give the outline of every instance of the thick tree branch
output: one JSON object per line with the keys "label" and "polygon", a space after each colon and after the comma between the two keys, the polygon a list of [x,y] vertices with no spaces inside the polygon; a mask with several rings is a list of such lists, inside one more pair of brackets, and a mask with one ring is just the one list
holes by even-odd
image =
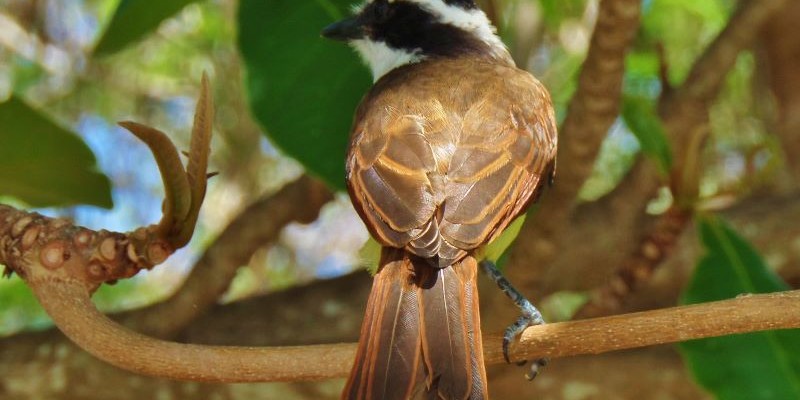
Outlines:
{"label": "thick tree branch", "polygon": [[274,241],[284,226],[293,221],[309,223],[316,219],[322,206],[332,199],[333,195],[324,185],[306,175],[289,184],[273,195],[262,198],[248,207],[231,222],[205,251],[180,289],[168,299],[155,305],[132,313],[123,320],[125,324],[138,331],[162,338],[170,337],[181,330],[190,322],[218,301],[219,297],[227,290],[238,269],[247,262],[254,252],[266,244]]}
{"label": "thick tree branch", "polygon": [[637,0],[604,0],[600,2],[598,18],[587,56],[580,74],[578,89],[569,106],[569,112],[560,130],[559,141],[557,184],[542,197],[539,212],[533,214],[525,224],[518,238],[519,244],[514,247],[510,260],[510,276],[515,284],[525,287],[539,278],[530,266],[544,267],[555,259],[559,247],[558,238],[565,225],[581,186],[591,172],[600,145],[619,112],[625,55],[639,27],[641,2]]}
{"label": "thick tree branch", "polygon": [[[141,335],[118,325],[97,311],[82,284],[78,282],[63,282],[46,279],[42,281],[34,280],[31,285],[44,308],[52,315],[57,326],[69,337],[88,352],[118,367],[142,374],[178,379],[212,382],[251,382],[312,380],[344,376],[348,373],[355,353],[355,344],[255,348],[193,345],[162,341]],[[537,326],[526,329],[511,354],[513,360],[593,354],[693,339],[773,329],[800,328],[800,291],[773,294],[744,296],[731,300],[609,317]],[[500,334],[484,337],[487,364],[503,362]]]}
{"label": "thick tree branch", "polygon": [[46,280],[31,282],[31,286],[40,302],[62,332],[82,348],[97,357],[118,367],[142,374],[175,379],[215,382],[245,382],[311,380],[332,377],[331,371],[338,371],[354,357],[355,345],[331,346],[280,347],[272,348],[232,347],[194,345],[162,341],[129,330],[109,319],[95,308],[81,283]]}
{"label": "thick tree branch", "polygon": [[766,61],[766,68],[768,81],[777,101],[777,114],[774,128],[780,138],[792,180],[790,186],[797,187],[800,183],[800,77],[798,73],[800,69],[800,43],[795,36],[786,33],[797,31],[797,22],[800,18],[800,2],[794,1],[788,5],[784,11],[774,17],[762,32],[761,44],[765,51],[759,61]]}

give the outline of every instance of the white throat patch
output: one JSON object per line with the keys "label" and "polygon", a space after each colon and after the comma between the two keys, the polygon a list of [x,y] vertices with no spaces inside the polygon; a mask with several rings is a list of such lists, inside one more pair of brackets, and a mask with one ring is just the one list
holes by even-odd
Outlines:
{"label": "white throat patch", "polygon": [[416,53],[401,49],[390,48],[386,43],[373,41],[366,39],[352,40],[350,43],[358,52],[371,69],[374,81],[376,81],[391,70],[404,65],[414,63],[421,61],[424,57]]}

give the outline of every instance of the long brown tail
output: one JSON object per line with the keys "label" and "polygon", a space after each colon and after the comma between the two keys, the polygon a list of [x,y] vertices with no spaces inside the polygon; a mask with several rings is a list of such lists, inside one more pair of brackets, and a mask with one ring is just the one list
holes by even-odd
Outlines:
{"label": "long brown tail", "polygon": [[451,266],[443,269],[434,268],[425,260],[398,249],[383,248],[380,268],[374,280],[361,330],[356,360],[341,399],[355,400],[421,399],[476,400],[488,398],[482,348],[476,279],[477,265],[475,258],[468,256]]}

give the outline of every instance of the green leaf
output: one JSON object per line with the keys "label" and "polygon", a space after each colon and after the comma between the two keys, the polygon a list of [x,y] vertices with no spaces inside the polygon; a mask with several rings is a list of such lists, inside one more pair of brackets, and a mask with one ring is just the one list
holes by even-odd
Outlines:
{"label": "green leaf", "polygon": [[110,182],[105,175],[97,171],[93,154],[77,135],[59,126],[19,99],[13,97],[8,101],[0,105],[0,177],[0,195],[8,195],[19,199],[35,207],[63,206],[81,204],[87,204],[110,208],[112,204]]}
{"label": "green leaf", "polygon": [[352,0],[324,0],[308,1],[286,0],[241,0],[239,12],[239,44],[247,69],[247,84],[251,109],[272,141],[288,155],[300,161],[309,172],[321,178],[333,187],[343,189],[345,180],[344,161],[353,114],[361,97],[366,91],[371,81],[366,67],[362,66],[356,54],[344,44],[325,40],[319,36],[322,28],[346,15]]}
{"label": "green leaf", "polygon": [[523,214],[523,215],[514,220],[498,237],[486,246],[484,253],[484,257],[496,264],[500,264],[500,260],[517,237],[528,214]]}
{"label": "green leaf", "polygon": [[623,105],[622,116],[629,129],[633,132],[640,144],[643,152],[648,156],[654,159],[660,172],[666,176],[671,169],[672,161],[672,152],[663,127],[659,118],[649,100],[639,97],[625,96],[623,100]]}
{"label": "green leaf", "polygon": [[[722,400],[779,400],[800,398],[800,329],[761,332],[690,341],[680,344],[683,355],[699,383]],[[787,285],[771,272],[753,247],[735,233],[727,224],[715,217],[702,217],[699,223],[700,236],[708,253],[700,260],[693,277],[683,296],[683,302],[689,304],[728,299],[744,293],[764,293],[788,290]]]}
{"label": "green leaf", "polygon": [[165,20],[172,16],[189,4],[198,0],[122,0],[116,10],[107,29],[104,33],[94,51],[95,56],[109,55],[116,52],[142,38],[155,29]]}

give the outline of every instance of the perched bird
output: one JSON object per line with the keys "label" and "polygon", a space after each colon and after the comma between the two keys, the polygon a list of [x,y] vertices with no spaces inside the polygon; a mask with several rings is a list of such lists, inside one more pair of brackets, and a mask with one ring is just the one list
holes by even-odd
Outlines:
{"label": "perched bird", "polygon": [[[517,68],[486,15],[470,0],[370,0],[354,9],[354,16],[326,27],[322,36],[347,42],[356,49],[373,72],[375,82],[356,110],[346,164],[346,177],[351,201],[374,238],[383,246],[378,272],[375,277],[362,327],[356,360],[342,397],[346,399],[486,399],[488,395],[482,348],[476,277],[481,248],[499,235],[535,199],[554,173],[557,139],[555,119],[548,91],[530,73]],[[524,313],[513,334],[531,323],[542,323],[539,314]]]}

